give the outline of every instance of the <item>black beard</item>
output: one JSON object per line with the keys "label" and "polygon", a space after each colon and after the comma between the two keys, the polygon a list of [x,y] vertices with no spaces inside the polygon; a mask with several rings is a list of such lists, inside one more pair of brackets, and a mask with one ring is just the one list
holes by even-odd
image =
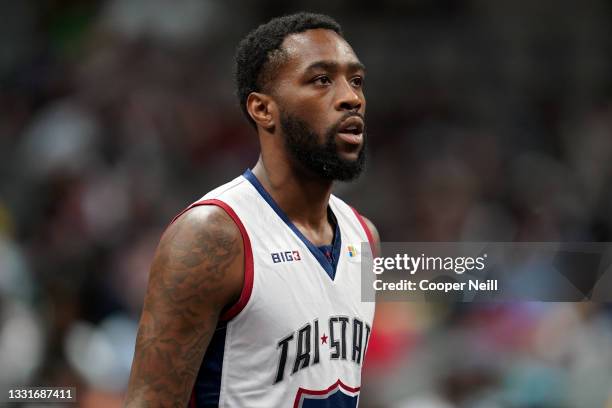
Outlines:
{"label": "black beard", "polygon": [[[323,144],[318,144],[319,136],[306,122],[294,116],[281,112],[280,122],[282,130],[285,136],[285,145],[293,160],[304,169],[322,179],[332,181],[350,181],[356,179],[361,173],[365,165],[366,137],[366,128],[363,129],[363,144],[356,160],[343,160],[338,154],[335,138],[342,120],[325,132]],[[351,116],[356,116],[352,114],[346,116],[343,120]]]}

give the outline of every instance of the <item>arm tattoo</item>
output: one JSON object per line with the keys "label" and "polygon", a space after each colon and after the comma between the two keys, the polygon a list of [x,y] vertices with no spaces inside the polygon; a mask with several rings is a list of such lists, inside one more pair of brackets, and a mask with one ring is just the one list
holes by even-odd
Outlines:
{"label": "arm tattoo", "polygon": [[227,279],[230,269],[238,267],[242,252],[242,244],[240,236],[229,217],[219,209],[208,213],[204,225],[199,221],[194,223],[187,213],[168,229],[160,243],[151,270],[147,292],[136,342],[136,347],[128,391],[126,406],[151,407],[156,406],[185,407],[187,403],[205,351],[215,329],[220,311],[232,299],[228,299]]}

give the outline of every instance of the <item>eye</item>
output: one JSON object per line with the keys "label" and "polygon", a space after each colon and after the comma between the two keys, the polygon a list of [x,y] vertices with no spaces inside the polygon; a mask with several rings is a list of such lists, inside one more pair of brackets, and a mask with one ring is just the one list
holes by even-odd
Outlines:
{"label": "eye", "polygon": [[319,85],[327,85],[331,84],[331,79],[326,75],[322,75],[315,77],[312,82]]}
{"label": "eye", "polygon": [[362,87],[364,82],[364,78],[360,76],[358,76],[351,79],[351,83],[354,87],[358,87],[358,88]]}

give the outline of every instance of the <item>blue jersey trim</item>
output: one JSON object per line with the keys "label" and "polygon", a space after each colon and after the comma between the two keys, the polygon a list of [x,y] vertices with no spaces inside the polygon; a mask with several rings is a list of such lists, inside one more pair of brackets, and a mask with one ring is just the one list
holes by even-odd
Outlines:
{"label": "blue jersey trim", "polygon": [[[341,237],[340,230],[337,220],[334,237],[333,248],[333,262],[330,262],[320,250],[303,235],[265,189],[249,168],[242,174],[256,189],[262,197],[268,204],[285,223],[306,246],[325,271],[329,277],[333,280],[335,279],[336,271],[340,255],[341,243]],[[333,212],[330,207],[329,210],[333,217]]]}
{"label": "blue jersey trim", "polygon": [[323,400],[318,398],[314,399],[305,398],[299,408],[353,408],[357,407],[358,401],[358,396],[348,396],[344,394],[338,390]]}
{"label": "blue jersey trim", "polygon": [[[337,220],[335,216],[328,206],[328,210],[330,221],[334,226],[335,230],[333,240],[331,245],[324,245],[316,247],[322,253],[323,253],[327,261],[332,263],[334,267],[334,276],[330,276],[333,280],[335,277],[335,273],[340,256],[341,248],[341,243],[339,238],[340,232]],[[326,253],[330,253],[330,258],[327,257]]]}
{"label": "blue jersey trim", "polygon": [[221,322],[214,332],[205,354],[193,388],[196,407],[215,407],[219,405],[221,382],[225,345],[227,322]]}

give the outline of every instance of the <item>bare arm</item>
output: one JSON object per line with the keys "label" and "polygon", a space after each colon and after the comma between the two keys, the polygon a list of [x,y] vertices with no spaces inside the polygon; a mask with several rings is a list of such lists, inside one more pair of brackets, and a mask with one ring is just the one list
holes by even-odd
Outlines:
{"label": "bare arm", "polygon": [[222,310],[239,299],[244,277],[244,253],[241,235],[233,220],[220,208],[213,206],[202,206],[191,209],[166,230],[157,249],[151,269],[147,291],[137,337],[135,351],[127,394],[126,407],[186,407],[206,349],[212,337]]}

